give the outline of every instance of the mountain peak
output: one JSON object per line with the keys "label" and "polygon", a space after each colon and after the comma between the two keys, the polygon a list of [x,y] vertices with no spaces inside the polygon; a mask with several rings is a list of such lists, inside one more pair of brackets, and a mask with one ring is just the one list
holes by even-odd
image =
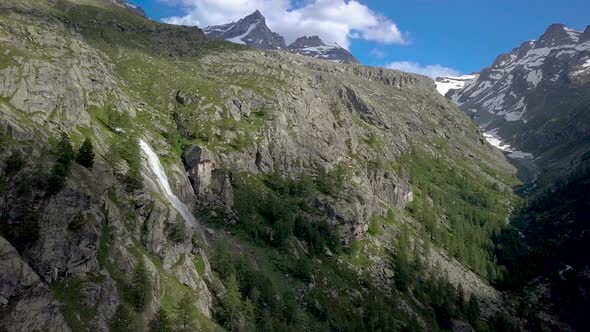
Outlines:
{"label": "mountain peak", "polygon": [[261,12],[257,9],[252,13],[243,18],[246,19],[264,19],[264,17]]}
{"label": "mountain peak", "polygon": [[292,48],[313,47],[326,46],[326,44],[319,36],[315,35],[313,36],[303,36],[296,39],[292,44],[287,47]]}
{"label": "mountain peak", "polygon": [[539,40],[539,47],[547,47],[558,46],[577,43],[581,34],[581,32],[570,28],[563,24],[551,24],[546,30]]}
{"label": "mountain peak", "polygon": [[210,39],[220,39],[261,49],[287,49],[289,52],[315,58],[344,63],[359,63],[359,61],[348,51],[335,43],[325,42],[317,35],[300,37],[287,48],[284,38],[280,35],[274,32],[266,25],[265,18],[259,10],[255,10],[254,12],[236,22],[220,25],[207,27],[203,30]]}
{"label": "mountain peak", "polygon": [[316,35],[312,36],[305,36],[297,38],[298,39],[287,47],[289,52],[320,59],[328,60],[341,63],[359,63],[359,61],[349,52],[336,43],[331,42],[325,43],[319,36]]}
{"label": "mountain peak", "polygon": [[580,36],[579,41],[579,43],[583,43],[589,41],[590,41],[590,25],[588,25],[584,31]]}
{"label": "mountain peak", "polygon": [[203,30],[210,39],[223,39],[234,43],[246,45],[262,49],[282,49],[286,47],[284,38],[278,34],[271,31],[266,24],[265,18],[258,9],[251,14],[243,18],[236,22],[215,26],[209,26]]}

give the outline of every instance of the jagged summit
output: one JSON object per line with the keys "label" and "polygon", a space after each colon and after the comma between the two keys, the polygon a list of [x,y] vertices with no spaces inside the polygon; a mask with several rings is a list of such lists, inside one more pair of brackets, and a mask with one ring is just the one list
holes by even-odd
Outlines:
{"label": "jagged summit", "polygon": [[246,45],[262,49],[283,49],[286,47],[284,38],[278,34],[270,30],[266,24],[265,18],[258,9],[251,14],[235,22],[221,25],[207,27],[203,30],[209,38],[213,39],[226,40],[234,43]]}
{"label": "jagged summit", "polygon": [[257,9],[252,13],[245,18],[256,19],[265,19],[261,12]]}
{"label": "jagged summit", "polygon": [[573,43],[577,43],[582,32],[572,29],[563,24],[552,24],[547,28],[545,32],[540,38],[537,44],[540,47],[549,47],[560,46],[569,44]]}
{"label": "jagged summit", "polygon": [[341,63],[359,63],[359,61],[349,52],[336,43],[326,43],[318,35],[309,37],[307,36],[300,37],[294,42],[288,46],[288,52],[294,53],[310,57],[328,60]]}
{"label": "jagged summit", "polygon": [[210,39],[226,40],[234,43],[246,45],[261,49],[285,49],[289,52],[315,58],[328,60],[341,63],[359,63],[359,61],[348,51],[336,43],[325,42],[317,35],[309,37],[305,36],[299,38],[287,47],[285,43],[284,37],[272,31],[266,24],[265,18],[259,10],[257,10],[236,22],[229,23],[221,25],[207,27],[203,30]]}
{"label": "jagged summit", "polygon": [[300,37],[294,42],[290,45],[289,44],[289,48],[293,48],[293,47],[297,48],[306,47],[314,47],[326,45],[322,39],[319,36],[315,35],[313,36],[306,36]]}
{"label": "jagged summit", "polygon": [[579,41],[577,41],[581,44],[582,43],[586,43],[584,42],[590,41],[590,26],[589,24],[581,35],[580,34]]}

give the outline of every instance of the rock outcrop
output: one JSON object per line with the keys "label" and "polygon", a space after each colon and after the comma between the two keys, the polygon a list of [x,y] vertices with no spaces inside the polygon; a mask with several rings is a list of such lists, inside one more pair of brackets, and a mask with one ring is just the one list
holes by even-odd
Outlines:
{"label": "rock outcrop", "polygon": [[0,309],[3,313],[0,319],[0,327],[8,331],[71,331],[60,311],[60,304],[35,272],[20,256],[14,247],[4,238],[0,236]]}

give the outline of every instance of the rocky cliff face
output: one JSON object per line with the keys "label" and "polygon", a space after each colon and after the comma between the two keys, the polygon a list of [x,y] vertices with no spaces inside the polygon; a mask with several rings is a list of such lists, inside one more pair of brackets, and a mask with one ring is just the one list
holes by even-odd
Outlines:
{"label": "rocky cliff face", "polygon": [[[478,274],[495,268],[459,260],[439,243],[431,251],[420,216],[422,205],[407,206],[418,198],[430,207],[429,190],[441,190],[448,182],[419,186],[417,169],[423,166],[460,175],[454,180],[467,186],[474,178],[479,192],[492,193],[501,206],[490,213],[502,224],[505,201],[510,198],[498,189],[509,184],[512,168],[497,151],[485,143],[480,131],[450,102],[438,94],[430,78],[385,69],[343,65],[281,52],[261,51],[205,41],[200,29],[158,24],[104,1],[44,3],[3,2],[0,17],[0,161],[0,236],[0,326],[10,331],[109,330],[113,318],[121,315],[121,307],[135,305],[137,271],[146,270],[150,295],[145,306],[133,308],[134,326],[141,330],[160,307],[171,314],[179,299],[188,295],[198,330],[215,330],[226,324],[227,292],[235,291],[223,268],[236,262],[241,283],[251,277],[264,285],[245,295],[264,315],[266,307],[295,293],[288,307],[323,328],[340,326],[328,311],[338,307],[325,294],[338,292],[343,303],[372,298],[371,287],[388,303],[395,282],[391,257],[400,229],[410,229],[419,258],[449,274],[450,282],[481,298],[485,317],[491,316],[501,304],[500,295]],[[84,138],[91,138],[97,155],[90,169],[73,162],[59,187],[52,187],[64,164],[55,137],[66,132],[76,149]],[[144,141],[153,149],[171,186],[167,188],[155,175],[137,141]],[[418,304],[402,295],[403,313],[425,327],[438,324],[419,314]],[[331,286],[328,272],[374,280],[355,291],[349,279]],[[194,228],[172,203],[169,190],[198,215]],[[272,247],[247,242],[245,228],[233,228],[253,221],[249,226]],[[444,235],[453,225],[442,212],[433,220]],[[284,232],[277,225],[295,222],[287,217],[296,209],[299,225]],[[212,249],[213,243],[225,245],[233,256],[227,260]],[[256,267],[246,271],[242,251],[253,255]],[[293,268],[295,261],[314,265],[312,272]],[[270,202],[263,212],[248,210],[262,201]],[[414,163],[411,156],[420,155],[426,163]],[[260,186],[245,192],[251,182]],[[293,185],[280,189],[284,180]],[[214,273],[209,262],[218,266]]]}

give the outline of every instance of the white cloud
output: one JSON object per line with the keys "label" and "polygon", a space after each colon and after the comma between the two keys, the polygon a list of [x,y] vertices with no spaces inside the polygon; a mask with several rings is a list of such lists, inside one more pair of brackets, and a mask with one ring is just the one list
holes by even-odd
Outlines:
{"label": "white cloud", "polygon": [[202,27],[232,22],[237,20],[259,9],[266,18],[267,23],[272,30],[284,36],[288,44],[303,35],[319,35],[323,40],[335,42],[348,49],[353,39],[362,39],[387,44],[403,44],[407,43],[404,35],[392,20],[372,10],[367,6],[355,0],[219,0],[158,0],[170,5],[179,6],[184,10],[185,15],[166,18],[162,21],[173,24],[194,25]]}
{"label": "white cloud", "polygon": [[442,66],[437,64],[433,65],[427,65],[423,66],[416,62],[402,61],[398,62],[393,62],[386,65],[385,67],[390,69],[394,69],[407,72],[415,73],[427,76],[434,78],[441,76],[459,76],[460,72],[452,68]]}
{"label": "white cloud", "polygon": [[377,48],[373,48],[370,52],[370,54],[376,58],[381,59],[385,58],[387,54],[383,51]]}

